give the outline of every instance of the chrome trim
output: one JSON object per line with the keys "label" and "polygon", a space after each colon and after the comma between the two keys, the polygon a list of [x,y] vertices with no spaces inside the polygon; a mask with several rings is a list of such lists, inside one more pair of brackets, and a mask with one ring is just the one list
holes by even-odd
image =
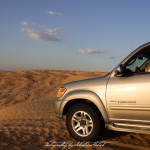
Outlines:
{"label": "chrome trim", "polygon": [[141,126],[127,126],[127,124],[123,124],[119,126],[118,126],[114,124],[108,124],[107,128],[111,130],[119,131],[130,132],[141,133],[150,134],[150,126],[142,126],[142,129]]}
{"label": "chrome trim", "polygon": [[143,111],[150,111],[150,106],[136,105],[135,106],[131,105],[113,105],[109,107],[113,110],[130,110]]}

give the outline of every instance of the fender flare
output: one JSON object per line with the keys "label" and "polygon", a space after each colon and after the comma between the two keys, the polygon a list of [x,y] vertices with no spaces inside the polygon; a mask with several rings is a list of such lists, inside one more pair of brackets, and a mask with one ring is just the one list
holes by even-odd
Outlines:
{"label": "fender flare", "polygon": [[63,109],[68,102],[72,100],[85,99],[91,101],[99,110],[102,115],[103,118],[105,122],[109,122],[108,114],[104,105],[102,101],[97,94],[91,91],[83,90],[74,90],[76,91],[72,91],[68,93],[66,93],[66,95],[61,99],[65,101],[65,103],[62,103],[61,110],[62,113]]}

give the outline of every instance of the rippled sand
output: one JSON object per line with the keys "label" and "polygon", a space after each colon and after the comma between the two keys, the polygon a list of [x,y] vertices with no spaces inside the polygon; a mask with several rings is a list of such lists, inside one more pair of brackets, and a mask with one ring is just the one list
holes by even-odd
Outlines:
{"label": "rippled sand", "polygon": [[[56,98],[57,92],[60,86],[65,83],[71,81],[85,78],[93,76],[97,76],[106,74],[107,73],[93,72],[88,72],[66,71],[59,71],[39,70],[35,71],[31,70],[29,71],[5,72],[0,71],[0,150],[18,150],[22,150],[30,149],[28,150],[39,149],[37,150],[46,149],[52,149],[52,146],[49,145],[45,146],[47,141],[49,143],[54,142],[56,146],[64,141],[66,145],[71,143],[75,146],[70,149],[87,149],[87,146],[81,147],[83,146],[78,147],[76,146],[78,142],[71,138],[68,133],[66,127],[65,122],[55,116],[54,109],[54,101]],[[131,149],[150,149],[150,135],[120,132],[106,130],[102,139],[98,140],[105,143],[104,147],[88,147],[88,149],[122,149],[126,150]],[[53,149],[58,149],[58,147],[54,147]],[[70,147],[66,147],[66,149]]]}

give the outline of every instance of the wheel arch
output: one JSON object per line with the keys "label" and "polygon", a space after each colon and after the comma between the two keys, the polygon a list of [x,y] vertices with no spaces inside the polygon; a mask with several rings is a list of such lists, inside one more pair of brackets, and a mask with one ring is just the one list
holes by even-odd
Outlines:
{"label": "wheel arch", "polygon": [[63,98],[67,101],[63,107],[62,114],[62,115],[66,115],[70,107],[78,103],[82,102],[83,103],[87,103],[85,104],[89,105],[95,109],[93,110],[96,110],[99,115],[101,115],[104,121],[105,122],[109,122],[108,115],[103,103],[102,102],[96,93],[94,93],[90,91],[76,91],[72,92],[68,94]]}

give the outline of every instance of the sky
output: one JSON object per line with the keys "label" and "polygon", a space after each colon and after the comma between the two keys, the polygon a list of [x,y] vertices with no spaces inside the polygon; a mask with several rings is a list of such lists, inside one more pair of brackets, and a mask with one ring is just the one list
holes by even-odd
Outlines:
{"label": "sky", "polygon": [[8,70],[12,71],[21,70],[41,69],[54,70],[64,70],[87,71],[100,71],[107,72],[113,69],[129,54],[135,49],[141,45],[150,41],[150,0],[0,0],[0,70]]}

